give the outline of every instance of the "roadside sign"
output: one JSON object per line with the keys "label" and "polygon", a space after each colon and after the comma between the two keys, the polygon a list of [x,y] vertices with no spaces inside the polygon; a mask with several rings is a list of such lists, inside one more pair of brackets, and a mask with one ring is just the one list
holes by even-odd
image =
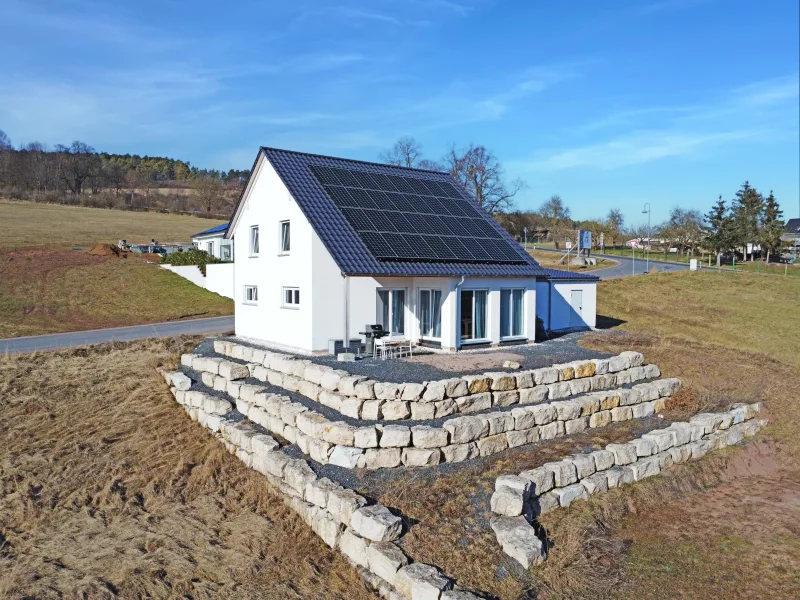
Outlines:
{"label": "roadside sign", "polygon": [[567,250],[571,250],[572,248],[572,242],[569,240],[567,240],[565,246]]}
{"label": "roadside sign", "polygon": [[579,230],[579,249],[583,250],[586,249],[591,250],[591,242],[592,236],[591,231],[585,230]]}

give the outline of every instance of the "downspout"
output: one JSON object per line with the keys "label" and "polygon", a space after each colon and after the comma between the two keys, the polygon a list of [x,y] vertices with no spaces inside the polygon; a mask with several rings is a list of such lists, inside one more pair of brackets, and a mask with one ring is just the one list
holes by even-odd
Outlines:
{"label": "downspout", "polygon": [[455,287],[456,295],[456,349],[457,352],[460,347],[460,316],[461,304],[459,294],[459,288],[464,284],[466,279],[466,275],[462,275],[460,282],[457,283]]}
{"label": "downspout", "polygon": [[552,296],[552,280],[548,277],[548,315],[547,330],[546,328],[548,339],[550,336],[552,331],[551,324],[551,318]]}
{"label": "downspout", "polygon": [[343,273],[344,285],[344,325],[343,348],[343,352],[348,353],[350,352],[349,341],[349,278]]}

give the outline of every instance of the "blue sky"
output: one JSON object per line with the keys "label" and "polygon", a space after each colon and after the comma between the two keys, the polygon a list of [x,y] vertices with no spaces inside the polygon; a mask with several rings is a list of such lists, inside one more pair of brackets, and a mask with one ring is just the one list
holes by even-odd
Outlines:
{"label": "blue sky", "polygon": [[201,2],[154,1],[120,2],[3,0],[0,6],[0,126],[16,144],[35,140],[52,145],[79,139],[105,151],[173,156],[203,167],[249,168],[259,144],[373,161],[402,134],[416,137],[430,158],[437,158],[452,144],[481,143],[496,152],[510,178],[521,177],[529,184],[516,201],[521,209],[536,208],[553,193],[561,194],[576,218],[600,217],[613,207],[621,208],[630,223],[642,223],[642,205],[651,202],[654,223],[664,219],[673,205],[706,211],[720,193],[730,199],[745,178],[762,191],[774,190],[788,217],[797,216],[800,199],[799,18],[797,0],[591,0],[566,2],[479,0],[321,0]]}

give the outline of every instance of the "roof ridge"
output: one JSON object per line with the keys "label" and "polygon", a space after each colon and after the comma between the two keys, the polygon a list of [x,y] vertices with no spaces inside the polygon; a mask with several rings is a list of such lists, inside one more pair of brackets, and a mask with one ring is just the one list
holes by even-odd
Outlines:
{"label": "roof ridge", "polygon": [[446,175],[453,176],[445,171],[440,171],[395,165],[357,159],[346,158],[334,156],[317,154],[279,148],[265,146],[261,146],[260,149],[266,151],[275,151],[312,157],[321,158],[354,163],[396,169],[400,169],[404,171],[414,171],[422,173],[432,173],[442,175]]}

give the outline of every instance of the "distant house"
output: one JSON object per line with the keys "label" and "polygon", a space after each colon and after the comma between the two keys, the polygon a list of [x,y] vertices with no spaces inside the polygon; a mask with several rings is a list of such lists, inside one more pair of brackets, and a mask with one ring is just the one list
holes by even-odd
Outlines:
{"label": "distant house", "polygon": [[191,239],[195,248],[204,250],[214,257],[225,261],[229,261],[233,260],[233,246],[231,241],[225,239],[225,235],[229,225],[227,222],[226,224],[216,226],[193,235]]}
{"label": "distant house", "polygon": [[447,174],[261,147],[224,239],[235,243],[234,277],[235,329],[239,336],[302,352],[324,352],[347,339],[354,343],[369,324],[380,324],[393,336],[415,343],[451,350],[531,342],[535,339],[538,318],[546,329],[557,330],[594,328],[596,313],[596,276],[544,269]]}
{"label": "distant house", "polygon": [[796,247],[800,246],[800,218],[794,218],[787,221],[785,228],[785,232],[782,236],[782,240],[786,241],[788,246],[792,247],[792,246]]}

